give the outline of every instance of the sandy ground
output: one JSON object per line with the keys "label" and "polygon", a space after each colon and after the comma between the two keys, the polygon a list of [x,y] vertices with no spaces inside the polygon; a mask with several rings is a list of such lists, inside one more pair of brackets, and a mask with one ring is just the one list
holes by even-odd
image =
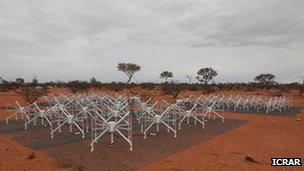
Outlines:
{"label": "sandy ground", "polygon": [[[1,154],[0,161],[0,170],[6,171],[11,170],[58,170],[58,162],[53,159],[48,157],[41,153],[33,150],[22,145],[10,139],[0,135],[0,150]],[[13,93],[0,93],[0,106],[4,106],[8,103],[11,104],[15,104],[15,101],[19,101],[22,106],[24,104],[23,99]],[[0,108],[0,118],[3,119],[7,116],[6,110]],[[28,159],[30,154],[34,152],[34,159]]]}
{"label": "sandy ground", "polygon": [[[1,153],[0,162],[0,170],[6,170],[4,171],[13,170],[55,170],[58,168],[55,160],[49,158],[42,154],[38,152],[34,152],[34,151],[21,145],[14,141],[9,139],[2,136],[0,136],[0,149]],[[35,154],[33,159],[29,159],[29,155],[33,152]]]}
{"label": "sandy ground", "polygon": [[[295,117],[289,117],[269,116],[236,114],[228,113],[224,116],[230,118],[248,120],[250,123],[239,127],[216,137],[194,147],[183,151],[156,162],[141,169],[145,170],[209,170],[270,170],[275,168],[270,166],[270,159],[273,157],[301,157],[303,161],[304,153],[304,132],[304,110],[302,113],[294,118]],[[252,163],[245,161],[245,155],[250,155],[261,164]],[[296,121],[297,117],[301,121]],[[294,168],[284,168],[287,169],[296,169]]]}
{"label": "sandy ground", "polygon": [[[247,120],[249,123],[222,134],[195,146],[172,155],[141,168],[141,170],[254,170],[291,169],[289,170],[303,169],[303,167],[297,168],[274,168],[270,166],[270,158],[275,157],[301,157],[303,164],[304,154],[304,109],[302,112],[294,117],[270,116],[255,114],[249,115],[247,114],[225,113],[224,117],[235,119]],[[1,153],[0,162],[0,170],[58,170],[58,163],[53,159],[49,158],[38,152],[35,152],[35,159],[28,159],[28,155],[32,152],[32,150],[0,135],[0,149]],[[17,96],[10,94],[1,94],[0,99],[0,105],[16,100]],[[294,95],[296,105],[304,105],[304,99]],[[244,160],[246,155],[250,155],[260,163],[249,162]],[[3,110],[0,117],[2,118],[6,116]],[[190,94],[188,92],[183,94]]]}

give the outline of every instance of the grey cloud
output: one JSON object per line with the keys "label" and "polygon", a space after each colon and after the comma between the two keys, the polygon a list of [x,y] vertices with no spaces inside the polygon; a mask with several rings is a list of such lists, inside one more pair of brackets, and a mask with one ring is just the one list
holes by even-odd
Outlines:
{"label": "grey cloud", "polygon": [[[143,0],[128,1],[118,0],[109,1],[103,0],[90,0],[86,1],[74,0],[48,1],[34,0],[25,1],[9,0],[0,0],[0,40],[2,44],[0,48],[0,70],[1,76],[10,79],[20,76],[30,79],[35,71],[43,81],[62,79],[66,80],[77,79],[86,79],[93,76],[103,81],[124,80],[123,74],[117,72],[115,66],[119,62],[125,61],[138,63],[143,65],[143,70],[136,75],[140,81],[158,81],[158,75],[162,70],[169,69],[175,73],[176,79],[183,80],[185,74],[193,73],[201,67],[210,66],[222,71],[217,81],[237,80],[244,81],[252,80],[252,75],[264,71],[277,73],[282,81],[290,81],[291,76],[301,72],[301,67],[304,63],[303,55],[304,29],[304,0],[258,0],[254,1],[240,0],[211,1],[207,0],[165,0],[161,1]],[[286,63],[279,62],[287,59]],[[241,69],[242,73],[237,74]]]}

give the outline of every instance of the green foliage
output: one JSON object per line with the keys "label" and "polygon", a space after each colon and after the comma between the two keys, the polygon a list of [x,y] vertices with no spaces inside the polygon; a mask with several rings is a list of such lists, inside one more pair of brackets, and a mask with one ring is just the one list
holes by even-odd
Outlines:
{"label": "green foliage", "polygon": [[[151,82],[137,83],[112,82],[110,83],[102,83],[96,80],[94,77],[90,79],[90,82],[77,80],[68,82],[68,83],[59,80],[43,83],[35,83],[35,85],[31,82],[26,84],[23,78],[17,78],[13,81],[9,81],[5,80],[0,77],[0,91],[7,91],[14,90],[19,92],[21,96],[27,96],[25,98],[28,103],[33,102],[44,93],[38,92],[47,87],[51,86],[54,87],[68,87],[73,93],[86,91],[92,87],[97,88],[107,88],[115,91],[119,91],[126,88],[132,88],[139,87],[143,89],[150,90],[160,87],[161,91],[167,94],[170,94],[175,96],[181,91],[187,90],[194,91],[199,91],[203,88],[201,83],[208,83],[202,85],[206,93],[210,93],[217,90],[224,91],[230,90],[253,91],[264,88],[274,89],[283,92],[287,92],[292,89],[298,89],[302,95],[304,91],[304,82],[297,82],[285,84],[278,84],[273,81],[266,81],[267,83],[270,82],[268,85],[263,84],[260,82],[246,82],[237,83],[239,82],[230,83],[232,82],[214,84],[216,83],[209,84],[210,80],[208,81],[200,81],[200,83],[195,83],[191,84],[187,83],[169,83],[165,85]],[[197,73],[202,77],[199,79],[204,80],[203,73],[209,73],[201,70]],[[211,74],[213,77],[209,76],[205,78],[213,78],[217,74]],[[40,89],[37,93],[36,88]],[[169,89],[172,88],[172,90]]]}
{"label": "green foliage", "polygon": [[15,92],[21,96],[28,104],[30,104],[37,101],[39,97],[41,97],[47,94],[47,89],[44,87],[37,86],[33,86],[29,84],[24,84],[26,85],[22,85],[19,89],[16,89]]}
{"label": "green foliage", "polygon": [[108,87],[108,88],[117,92],[121,90],[123,90],[123,88],[127,87],[127,84],[125,83],[120,82],[116,83],[117,82],[112,82],[106,86]]}
{"label": "green foliage", "polygon": [[21,85],[25,83],[25,80],[22,78],[16,78],[15,81],[18,85]]}
{"label": "green foliage", "polygon": [[165,82],[167,82],[168,78],[172,78],[173,77],[173,73],[169,71],[164,71],[160,74],[160,78],[163,79],[165,79]]}
{"label": "green foliage", "polygon": [[90,85],[95,88],[101,85],[101,82],[98,81],[94,78],[96,77],[92,77],[90,80]]}
{"label": "green foliage", "polygon": [[148,83],[143,83],[139,84],[141,88],[149,90],[153,90],[156,86],[156,84],[155,83],[147,82]]}
{"label": "green foliage", "polygon": [[207,84],[215,77],[218,75],[217,71],[211,68],[201,68],[197,73],[196,79],[202,83]]}
{"label": "green foliage", "polygon": [[44,83],[45,86],[60,87],[58,88],[65,87],[67,86],[67,83],[63,81],[59,80],[55,80],[57,81],[52,81]]}
{"label": "green foliage", "polygon": [[90,85],[87,81],[83,81],[75,80],[76,81],[71,81],[67,83],[67,85],[72,92],[74,93],[87,91],[90,87]]}
{"label": "green foliage", "polygon": [[119,63],[117,67],[118,71],[121,71],[125,73],[128,77],[128,79],[126,83],[129,84],[135,73],[135,72],[140,71],[141,68],[142,67],[136,64],[130,63]]}
{"label": "green foliage", "polygon": [[275,80],[275,76],[272,74],[269,73],[265,74],[260,74],[255,77],[254,81],[255,81],[263,85],[270,85],[275,83],[274,78]]}
{"label": "green foliage", "polygon": [[172,95],[175,98],[177,98],[182,89],[181,86],[177,85],[179,84],[164,82],[166,83],[162,83],[161,86],[161,91],[165,93],[166,94]]}
{"label": "green foliage", "polygon": [[35,74],[34,77],[32,81],[32,86],[38,86],[39,82],[37,76]]}
{"label": "green foliage", "polygon": [[211,93],[211,89],[209,88],[208,84],[211,80],[218,75],[217,71],[211,68],[201,68],[197,73],[196,79],[200,82],[204,84],[205,93]]}
{"label": "green foliage", "polygon": [[0,77],[0,91],[2,92],[4,92],[8,91],[8,90],[10,86],[9,82],[5,80]]}
{"label": "green foliage", "polygon": [[18,85],[14,82],[11,82],[3,79],[3,78],[0,77],[0,92],[4,92],[15,89],[17,86]]}

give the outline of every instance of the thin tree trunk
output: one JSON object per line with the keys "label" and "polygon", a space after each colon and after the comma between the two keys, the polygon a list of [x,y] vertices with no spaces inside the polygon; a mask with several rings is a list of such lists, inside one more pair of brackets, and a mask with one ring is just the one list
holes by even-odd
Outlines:
{"label": "thin tree trunk", "polygon": [[131,80],[132,77],[129,77],[127,81],[127,84],[129,84]]}
{"label": "thin tree trunk", "polygon": [[205,89],[205,93],[208,94],[209,94],[208,83],[206,81],[204,85]]}

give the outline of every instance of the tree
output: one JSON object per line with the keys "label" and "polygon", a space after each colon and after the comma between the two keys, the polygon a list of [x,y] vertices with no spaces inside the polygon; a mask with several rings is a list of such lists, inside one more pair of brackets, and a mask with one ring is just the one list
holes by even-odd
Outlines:
{"label": "tree", "polygon": [[194,77],[190,75],[186,75],[185,78],[187,79],[187,83],[190,84],[191,84],[191,82],[193,78]]}
{"label": "tree", "polygon": [[97,86],[99,82],[97,81],[95,77],[92,77],[90,80],[90,82],[91,86],[96,87]]}
{"label": "tree", "polygon": [[39,81],[38,82],[37,75],[35,73],[32,81],[32,85],[35,86],[37,86]]}
{"label": "tree", "polygon": [[3,91],[4,92],[14,88],[11,83],[11,82],[8,81],[3,79],[3,78],[0,77],[0,91]]}
{"label": "tree", "polygon": [[163,79],[165,79],[165,82],[167,82],[168,78],[172,78],[173,77],[173,73],[169,71],[164,71],[160,74],[160,78]]}
{"label": "tree", "polygon": [[21,86],[20,89],[16,89],[15,92],[21,96],[28,104],[32,104],[34,102],[38,100],[38,98],[43,96],[47,94],[47,89],[44,87],[37,87],[25,84]]}
{"label": "tree", "polygon": [[211,80],[218,75],[217,71],[211,68],[202,68],[197,72],[197,76],[195,78],[200,82],[204,84],[205,90],[208,94],[209,93],[208,84]]}
{"label": "tree", "polygon": [[5,81],[1,76],[0,79],[0,91],[6,91],[6,89],[3,83]]}
{"label": "tree", "polygon": [[90,84],[94,84],[98,82],[97,81],[95,77],[92,77],[90,80]]}
{"label": "tree", "polygon": [[270,85],[276,82],[274,81],[275,77],[273,74],[268,73],[266,74],[260,74],[255,77],[254,81],[255,81],[263,85]]}
{"label": "tree", "polygon": [[128,79],[127,80],[127,84],[129,84],[134,75],[138,70],[139,72],[141,68],[142,67],[136,64],[130,63],[119,63],[117,67],[118,71],[122,71],[123,72],[127,75]]}
{"label": "tree", "polygon": [[196,79],[202,83],[204,83],[206,85],[215,77],[218,75],[216,70],[215,70],[211,68],[201,68],[197,73]]}
{"label": "tree", "polygon": [[25,80],[22,78],[16,78],[15,80],[17,84],[21,85],[25,83]]}

